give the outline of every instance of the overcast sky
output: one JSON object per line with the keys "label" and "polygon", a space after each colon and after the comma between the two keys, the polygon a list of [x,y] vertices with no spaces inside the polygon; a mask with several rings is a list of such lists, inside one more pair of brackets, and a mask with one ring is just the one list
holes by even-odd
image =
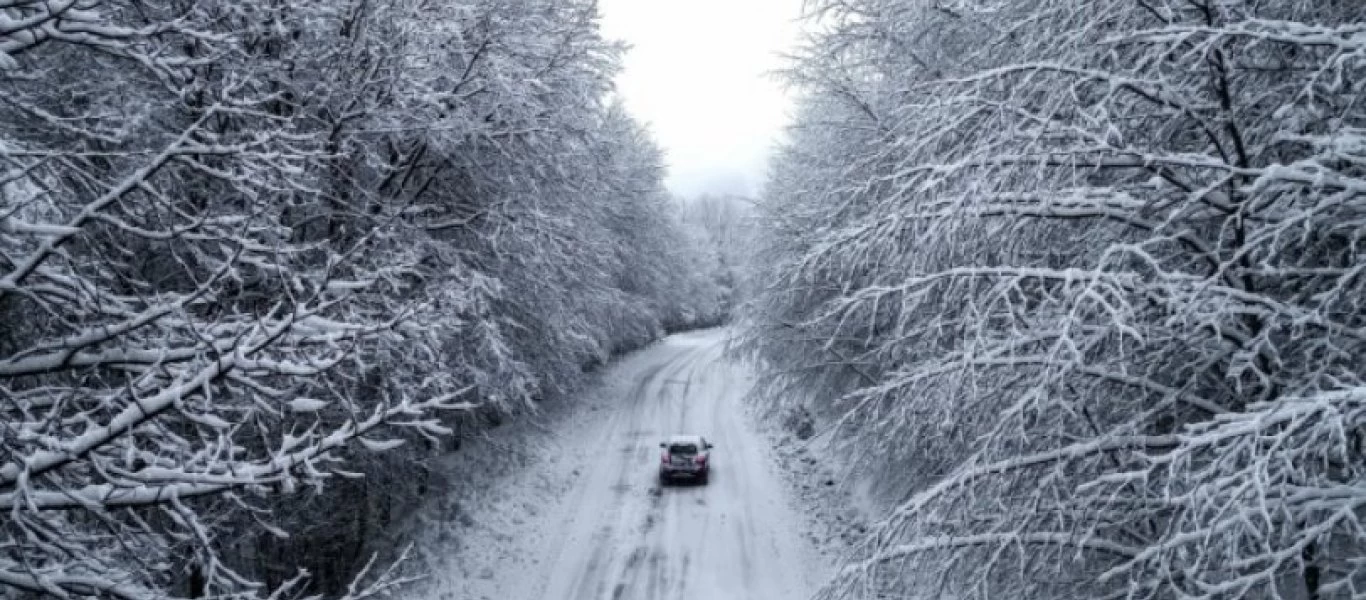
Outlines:
{"label": "overcast sky", "polygon": [[600,0],[604,33],[609,38],[625,41],[633,46],[625,58],[625,70],[618,80],[618,89],[631,113],[648,124],[666,153],[670,169],[668,187],[678,195],[691,196],[707,192],[755,195],[761,187],[767,152],[789,117],[790,102],[779,83],[766,73],[783,65],[777,54],[790,50],[795,40],[802,0]]}

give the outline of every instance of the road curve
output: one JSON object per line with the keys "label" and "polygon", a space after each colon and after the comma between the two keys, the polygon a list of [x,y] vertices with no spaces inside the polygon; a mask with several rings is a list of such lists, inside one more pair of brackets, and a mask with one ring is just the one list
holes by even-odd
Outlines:
{"label": "road curve", "polygon": [[[784,501],[786,489],[775,472],[765,438],[752,431],[741,401],[749,386],[746,372],[723,356],[724,330],[675,335],[615,366],[617,381],[602,418],[571,435],[563,450],[584,453],[577,479],[550,516],[544,562],[534,572],[522,573],[517,598],[551,600],[788,600],[808,597],[815,583],[808,541],[799,534],[799,519]],[[715,443],[711,481],[707,486],[660,486],[657,481],[658,443],[671,433],[699,433]]]}

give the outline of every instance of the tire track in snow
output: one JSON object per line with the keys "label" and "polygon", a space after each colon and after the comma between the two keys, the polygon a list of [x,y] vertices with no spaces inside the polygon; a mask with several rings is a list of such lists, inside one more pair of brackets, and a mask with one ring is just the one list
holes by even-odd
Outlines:
{"label": "tire track in snow", "polygon": [[[588,467],[597,472],[613,472],[609,489],[612,494],[609,502],[591,500],[594,494],[580,498],[581,506],[579,514],[598,512],[603,515],[616,515],[603,520],[604,535],[593,538],[588,550],[588,560],[581,571],[574,576],[573,597],[588,599],[620,598],[627,592],[624,587],[612,583],[622,578],[607,575],[628,570],[632,555],[621,556],[619,550],[624,536],[629,535],[633,522],[633,511],[628,509],[633,495],[642,483],[639,477],[637,465],[652,464],[652,445],[646,442],[661,435],[656,427],[645,427],[649,415],[655,411],[655,404],[668,395],[668,383],[687,367],[694,350],[684,352],[665,363],[653,366],[643,371],[625,397],[617,401],[626,408],[617,412],[597,439],[618,440],[628,449],[620,458],[613,457],[617,465],[606,462]],[[547,592],[546,599],[561,597]]]}
{"label": "tire track in snow", "polygon": [[[662,598],[669,587],[668,570],[669,566],[667,541],[659,530],[652,525],[657,519],[656,512],[662,503],[652,499],[664,497],[657,481],[651,487],[650,509],[645,512],[639,531],[641,537],[634,541],[627,539],[621,540],[623,544],[635,546],[615,580],[612,596],[613,600],[628,598]],[[642,464],[653,464],[654,442],[670,434],[669,423],[679,421],[668,417],[668,406],[677,406],[686,413],[687,395],[700,360],[706,352],[705,348],[686,353],[679,358],[670,372],[654,378],[659,381],[658,391],[652,395],[647,388],[644,394],[635,397],[641,403],[639,413],[657,412],[655,437],[639,439],[647,454]],[[675,392],[678,385],[684,386],[682,392]],[[677,499],[670,497],[667,504],[673,504]],[[651,557],[648,561],[642,560],[647,556]],[[664,515],[673,510],[665,510]],[[632,470],[629,466],[624,471]]]}

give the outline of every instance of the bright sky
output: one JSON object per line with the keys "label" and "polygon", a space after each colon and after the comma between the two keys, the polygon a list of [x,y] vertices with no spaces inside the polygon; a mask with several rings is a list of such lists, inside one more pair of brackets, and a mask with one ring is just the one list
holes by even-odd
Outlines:
{"label": "bright sky", "polygon": [[678,195],[691,196],[707,192],[756,195],[762,185],[768,152],[788,120],[791,102],[779,83],[768,73],[784,65],[778,54],[790,50],[795,41],[802,0],[599,0],[605,36],[632,44],[617,88],[630,112],[648,124],[666,153],[670,169],[668,187]]}

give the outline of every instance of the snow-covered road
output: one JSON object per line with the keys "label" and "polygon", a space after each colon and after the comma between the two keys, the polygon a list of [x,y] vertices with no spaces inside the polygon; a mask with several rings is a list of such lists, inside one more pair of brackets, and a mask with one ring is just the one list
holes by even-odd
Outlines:
{"label": "snow-covered road", "polygon": [[[559,442],[546,447],[526,469],[543,471],[534,477],[507,477],[503,485],[536,487],[550,492],[542,501],[525,504],[527,494],[512,493],[525,506],[514,525],[499,531],[474,526],[454,535],[465,538],[446,563],[447,569],[474,574],[466,578],[452,573],[437,574],[441,598],[506,598],[510,600],[787,600],[808,597],[827,568],[802,532],[802,521],[787,502],[788,488],[779,476],[766,438],[753,430],[742,401],[749,385],[746,371],[723,356],[723,330],[675,335],[610,367],[601,388],[590,393],[580,414],[551,425]],[[657,481],[658,443],[671,433],[700,433],[715,443],[710,485],[660,487]],[[471,522],[487,521],[478,508],[471,512]]]}
{"label": "snow-covered road", "polygon": [[[542,585],[531,585],[524,597],[548,600],[785,599],[804,597],[810,588],[803,538],[796,532],[799,521],[784,503],[785,489],[772,470],[764,439],[749,429],[740,401],[748,385],[741,372],[723,358],[720,332],[676,336],[647,351],[651,359],[626,363],[633,384],[596,431],[585,431],[586,464],[561,516],[557,555],[546,569]],[[659,486],[656,480],[660,441],[671,433],[700,433],[714,442],[712,479],[707,486]]]}

